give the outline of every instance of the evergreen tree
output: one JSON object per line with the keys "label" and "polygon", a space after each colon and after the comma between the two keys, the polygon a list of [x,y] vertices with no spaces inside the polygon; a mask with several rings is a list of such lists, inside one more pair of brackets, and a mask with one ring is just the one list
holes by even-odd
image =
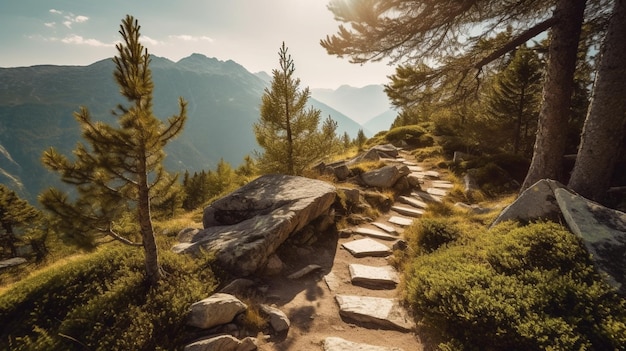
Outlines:
{"label": "evergreen tree", "polygon": [[[93,121],[87,108],[83,107],[74,115],[80,125],[83,137],[90,146],[79,143],[74,151],[75,161],[69,159],[52,148],[44,153],[43,162],[46,167],[61,174],[63,181],[76,186],[78,192],[75,200],[71,200],[69,196],[56,189],[52,188],[41,194],[40,201],[46,208],[64,219],[66,230],[78,238],[85,238],[92,243],[94,236],[106,234],[126,244],[143,247],[147,280],[152,285],[157,284],[162,275],[158,258],[158,251],[152,224],[151,201],[163,195],[176,181],[176,177],[168,177],[162,165],[165,154],[163,149],[166,144],[181,133],[186,120],[186,102],[181,98],[179,102],[179,114],[171,117],[164,123],[154,116],[152,99],[154,86],[149,66],[150,58],[148,52],[140,42],[140,27],[135,19],[128,15],[122,22],[119,30],[124,42],[117,45],[118,55],[113,59],[116,67],[114,74],[122,95],[127,99],[128,106],[119,105],[113,113],[117,118],[118,127]],[[133,236],[117,231],[115,222],[125,213],[131,212],[139,230],[140,241],[136,242]]]}
{"label": "evergreen tree", "polygon": [[257,168],[256,164],[254,160],[250,155],[246,155],[244,158],[243,162],[235,171],[235,173],[239,176],[246,177],[250,177],[256,174],[257,172]]}
{"label": "evergreen tree", "polygon": [[355,142],[356,146],[357,144],[358,150],[363,150],[364,145],[367,140],[367,138],[364,133],[363,130],[364,129],[359,129],[355,140]]}
{"label": "evergreen tree", "polygon": [[27,227],[33,225],[36,220],[41,216],[40,212],[26,201],[18,197],[16,193],[8,188],[4,185],[0,183],[0,242],[2,250],[8,249],[10,257],[17,257],[17,243],[23,240],[19,238],[17,229]]}
{"label": "evergreen tree", "polygon": [[[539,111],[542,77],[541,63],[535,51],[528,48],[524,45],[517,49],[508,67],[496,76],[487,97],[486,106],[486,113],[493,118],[498,128],[498,135],[504,135],[506,139],[501,144],[508,145],[509,150],[516,154],[520,153],[528,157],[532,156],[532,149]],[[507,141],[512,140],[512,145]]]}
{"label": "evergreen tree", "polygon": [[344,131],[344,133],[341,140],[344,150],[345,150],[349,149],[352,144],[352,142],[348,133]]}
{"label": "evergreen tree", "polygon": [[254,124],[254,131],[258,144],[264,149],[263,153],[257,153],[258,165],[262,173],[280,173],[292,175],[300,175],[305,167],[321,155],[323,151],[318,149],[315,142],[318,132],[317,128],[320,120],[320,111],[311,107],[306,108],[310,94],[308,87],[300,91],[300,79],[294,77],[295,67],[292,58],[287,51],[284,41],[279,51],[279,69],[274,69],[271,88],[266,88],[262,100],[260,121]]}
{"label": "evergreen tree", "polygon": [[329,116],[323,121],[320,134],[320,150],[324,150],[324,155],[329,155],[337,153],[341,148],[339,139],[336,133],[338,127],[338,123]]}

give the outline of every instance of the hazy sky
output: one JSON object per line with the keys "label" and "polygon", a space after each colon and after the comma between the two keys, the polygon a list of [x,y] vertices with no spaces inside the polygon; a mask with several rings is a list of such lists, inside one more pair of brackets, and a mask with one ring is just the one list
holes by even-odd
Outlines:
{"label": "hazy sky", "polygon": [[383,63],[351,64],[347,60],[329,56],[319,44],[320,39],[335,33],[339,24],[326,7],[329,0],[82,0],[0,0],[0,67],[13,67],[43,64],[70,65],[85,65],[117,55],[113,44],[120,40],[119,25],[127,13],[139,20],[143,42],[150,53],[176,61],[193,53],[199,53],[222,60],[233,59],[252,72],[265,71],[269,73],[278,66],[278,50],[284,40],[295,62],[296,76],[300,78],[303,86],[314,88],[336,88],[343,84],[360,87],[370,84],[388,83],[387,76],[394,72],[394,68]]}

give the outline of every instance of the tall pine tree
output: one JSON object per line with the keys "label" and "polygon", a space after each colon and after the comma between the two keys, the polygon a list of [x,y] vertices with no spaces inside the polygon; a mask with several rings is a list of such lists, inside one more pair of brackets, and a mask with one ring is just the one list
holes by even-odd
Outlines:
{"label": "tall pine tree", "polygon": [[[61,174],[63,181],[76,186],[77,194],[75,199],[52,187],[40,195],[40,201],[46,208],[64,219],[67,232],[91,242],[94,236],[105,234],[127,244],[144,247],[147,282],[152,285],[157,284],[162,275],[159,264],[157,247],[151,217],[151,201],[162,195],[176,182],[176,178],[168,176],[162,165],[165,154],[163,149],[166,144],[181,133],[186,120],[186,102],[180,97],[178,115],[172,116],[165,123],[153,116],[153,85],[150,67],[150,57],[147,50],[140,42],[140,26],[132,16],[126,16],[119,29],[124,42],[117,45],[118,55],[113,59],[116,67],[114,74],[122,95],[127,99],[128,106],[119,104],[114,114],[117,118],[117,127],[101,122],[93,121],[87,108],[83,107],[74,115],[82,130],[82,136],[90,146],[79,143],[74,151],[74,161],[51,148],[43,154],[43,162],[46,167]],[[133,212],[139,228],[139,241],[116,231],[115,221],[127,211]]]}
{"label": "tall pine tree", "polygon": [[308,87],[300,91],[300,79],[294,76],[295,68],[293,61],[284,42],[279,51],[279,69],[274,69],[271,88],[266,88],[262,100],[260,121],[254,124],[254,132],[258,143],[265,150],[261,153],[257,153],[258,167],[262,173],[279,173],[291,175],[300,175],[306,167],[323,153],[314,142],[318,133],[318,126],[320,119],[320,111],[311,107],[307,108],[310,92]]}

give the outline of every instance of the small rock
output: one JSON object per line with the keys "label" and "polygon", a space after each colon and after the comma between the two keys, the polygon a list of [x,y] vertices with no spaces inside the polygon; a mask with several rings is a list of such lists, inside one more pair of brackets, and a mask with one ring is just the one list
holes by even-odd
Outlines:
{"label": "small rock", "polygon": [[345,249],[349,251],[356,258],[369,256],[378,257],[386,256],[391,254],[391,250],[387,246],[369,238],[364,238],[366,239],[362,239],[344,243],[342,245]]}
{"label": "small rock", "polygon": [[221,293],[217,293],[207,298],[191,305],[191,310],[188,318],[187,325],[196,327],[206,329],[219,325],[228,323],[232,321],[236,315],[246,310],[248,306],[232,295]]}
{"label": "small rock", "polygon": [[290,321],[284,312],[277,308],[269,305],[261,304],[260,307],[261,311],[269,317],[271,328],[277,333],[281,333],[288,330],[290,326]]}
{"label": "small rock", "polygon": [[280,274],[284,268],[284,264],[280,258],[275,254],[272,254],[268,259],[268,261],[264,269],[264,274],[271,276]]}

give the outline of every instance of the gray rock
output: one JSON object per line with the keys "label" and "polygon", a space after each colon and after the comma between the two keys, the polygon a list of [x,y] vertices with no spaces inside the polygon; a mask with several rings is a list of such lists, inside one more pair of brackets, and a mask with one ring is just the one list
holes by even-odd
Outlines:
{"label": "gray rock", "polygon": [[398,205],[396,206],[392,206],[391,209],[396,212],[402,215],[403,215],[416,218],[420,217],[426,212],[423,210],[412,207],[402,206]]}
{"label": "gray rock", "polygon": [[397,230],[392,226],[390,226],[386,224],[378,222],[374,222],[371,224],[383,230],[388,233],[395,234],[397,234]]}
{"label": "gray rock", "polygon": [[290,321],[286,314],[279,309],[275,307],[264,304],[259,305],[261,311],[269,317],[269,321],[272,328],[276,333],[281,333],[288,330],[290,326]]}
{"label": "gray rock", "polygon": [[313,264],[311,264],[293,273],[286,278],[291,279],[298,279],[303,277],[313,272],[321,270],[323,268],[319,265]]}
{"label": "gray rock", "polygon": [[190,240],[200,231],[200,229],[194,228],[187,228],[183,229],[177,234],[176,239],[181,242],[186,242]]}
{"label": "gray rock", "polygon": [[619,290],[621,295],[626,295],[626,277],[624,271],[626,263],[626,213],[607,208],[563,188],[555,189],[556,199],[568,226],[572,232],[581,238],[586,248],[592,256],[594,263],[599,270],[608,274],[608,283]]}
{"label": "gray rock", "polygon": [[475,169],[470,169],[463,177],[464,185],[464,189],[466,192],[471,191],[475,191],[480,189],[475,179],[475,173],[478,171]]}
{"label": "gray rock", "polygon": [[501,212],[492,225],[508,220],[514,220],[525,224],[537,220],[549,220],[558,223],[563,223],[564,221],[561,211],[554,194],[555,189],[565,187],[557,181],[545,179],[537,182],[527,189],[510,205]]}
{"label": "gray rock", "polygon": [[381,167],[381,168],[366,172],[361,175],[361,179],[365,185],[372,187],[389,188],[393,187],[394,185],[400,178],[409,174],[408,167],[404,166],[399,167],[392,165]]}
{"label": "gray rock", "polygon": [[268,260],[262,272],[266,275],[271,276],[280,274],[283,270],[285,265],[282,261],[276,254],[272,254],[268,259]]}
{"label": "gray rock", "polygon": [[388,220],[388,222],[402,226],[408,226],[412,224],[413,223],[413,219],[399,216],[391,216]]}
{"label": "gray rock", "polygon": [[349,242],[343,243],[342,247],[349,251],[354,257],[382,257],[391,254],[390,248],[385,245],[374,240],[369,238],[364,239],[356,240]]}
{"label": "gray rock", "polygon": [[248,306],[232,295],[221,293],[217,293],[203,300],[196,302],[191,305],[191,310],[188,317],[187,324],[198,328],[207,329],[219,325],[228,323],[232,321],[236,315],[246,310]]}
{"label": "gray rock", "polygon": [[233,274],[241,276],[251,275],[264,266],[268,259],[285,240],[315,219],[328,212],[336,196],[335,187],[325,182],[301,177],[281,175],[266,175],[258,178],[230,194],[212,203],[204,212],[203,223],[205,228],[187,241],[174,246],[173,251],[183,253],[194,253],[203,250],[215,253],[216,262]]}
{"label": "gray rock", "polygon": [[332,272],[331,272],[324,276],[324,280],[326,283],[330,291],[335,291],[340,287],[341,283],[338,277]]}
{"label": "gray rock", "polygon": [[397,299],[343,295],[336,295],[336,301],[338,302],[341,316],[359,322],[374,324],[381,327],[394,329],[404,331],[410,331],[414,329],[416,325],[407,312],[399,303]]}
{"label": "gray rock", "polygon": [[349,269],[351,280],[354,285],[358,285],[376,289],[394,288],[399,282],[399,278],[397,273],[393,267],[389,266],[371,266],[359,264],[350,264]]}
{"label": "gray rock", "polygon": [[324,340],[323,347],[324,351],[404,351],[403,349],[394,347],[385,347],[353,342],[337,337],[328,337]]}
{"label": "gray rock", "polygon": [[0,270],[3,269],[17,266],[25,263],[28,261],[24,258],[20,257],[14,257],[12,258],[0,261]]}
{"label": "gray rock", "polygon": [[338,194],[343,194],[343,196],[348,204],[358,204],[360,201],[360,195],[361,193],[359,189],[355,188],[354,188],[341,187],[337,189]]}
{"label": "gray rock", "polygon": [[420,191],[415,191],[411,193],[411,195],[419,199],[421,199],[427,202],[441,203],[442,201],[440,197],[436,196],[433,195],[426,192]]}
{"label": "gray rock", "polygon": [[234,337],[229,335],[221,335],[197,341],[184,347],[184,351],[252,351],[257,349],[256,341],[254,338],[248,337],[242,340],[241,341]]}
{"label": "gray rock", "polygon": [[443,197],[447,195],[448,191],[445,189],[443,189],[434,187],[432,188],[428,188],[426,191],[428,194],[439,197]]}
{"label": "gray rock", "polygon": [[400,196],[399,198],[400,202],[404,203],[419,209],[426,209],[428,205],[425,202],[415,198],[415,197],[404,196]]}
{"label": "gray rock", "polygon": [[232,281],[219,291],[220,293],[234,295],[234,296],[247,294],[256,284],[253,280],[241,278],[239,278]]}

